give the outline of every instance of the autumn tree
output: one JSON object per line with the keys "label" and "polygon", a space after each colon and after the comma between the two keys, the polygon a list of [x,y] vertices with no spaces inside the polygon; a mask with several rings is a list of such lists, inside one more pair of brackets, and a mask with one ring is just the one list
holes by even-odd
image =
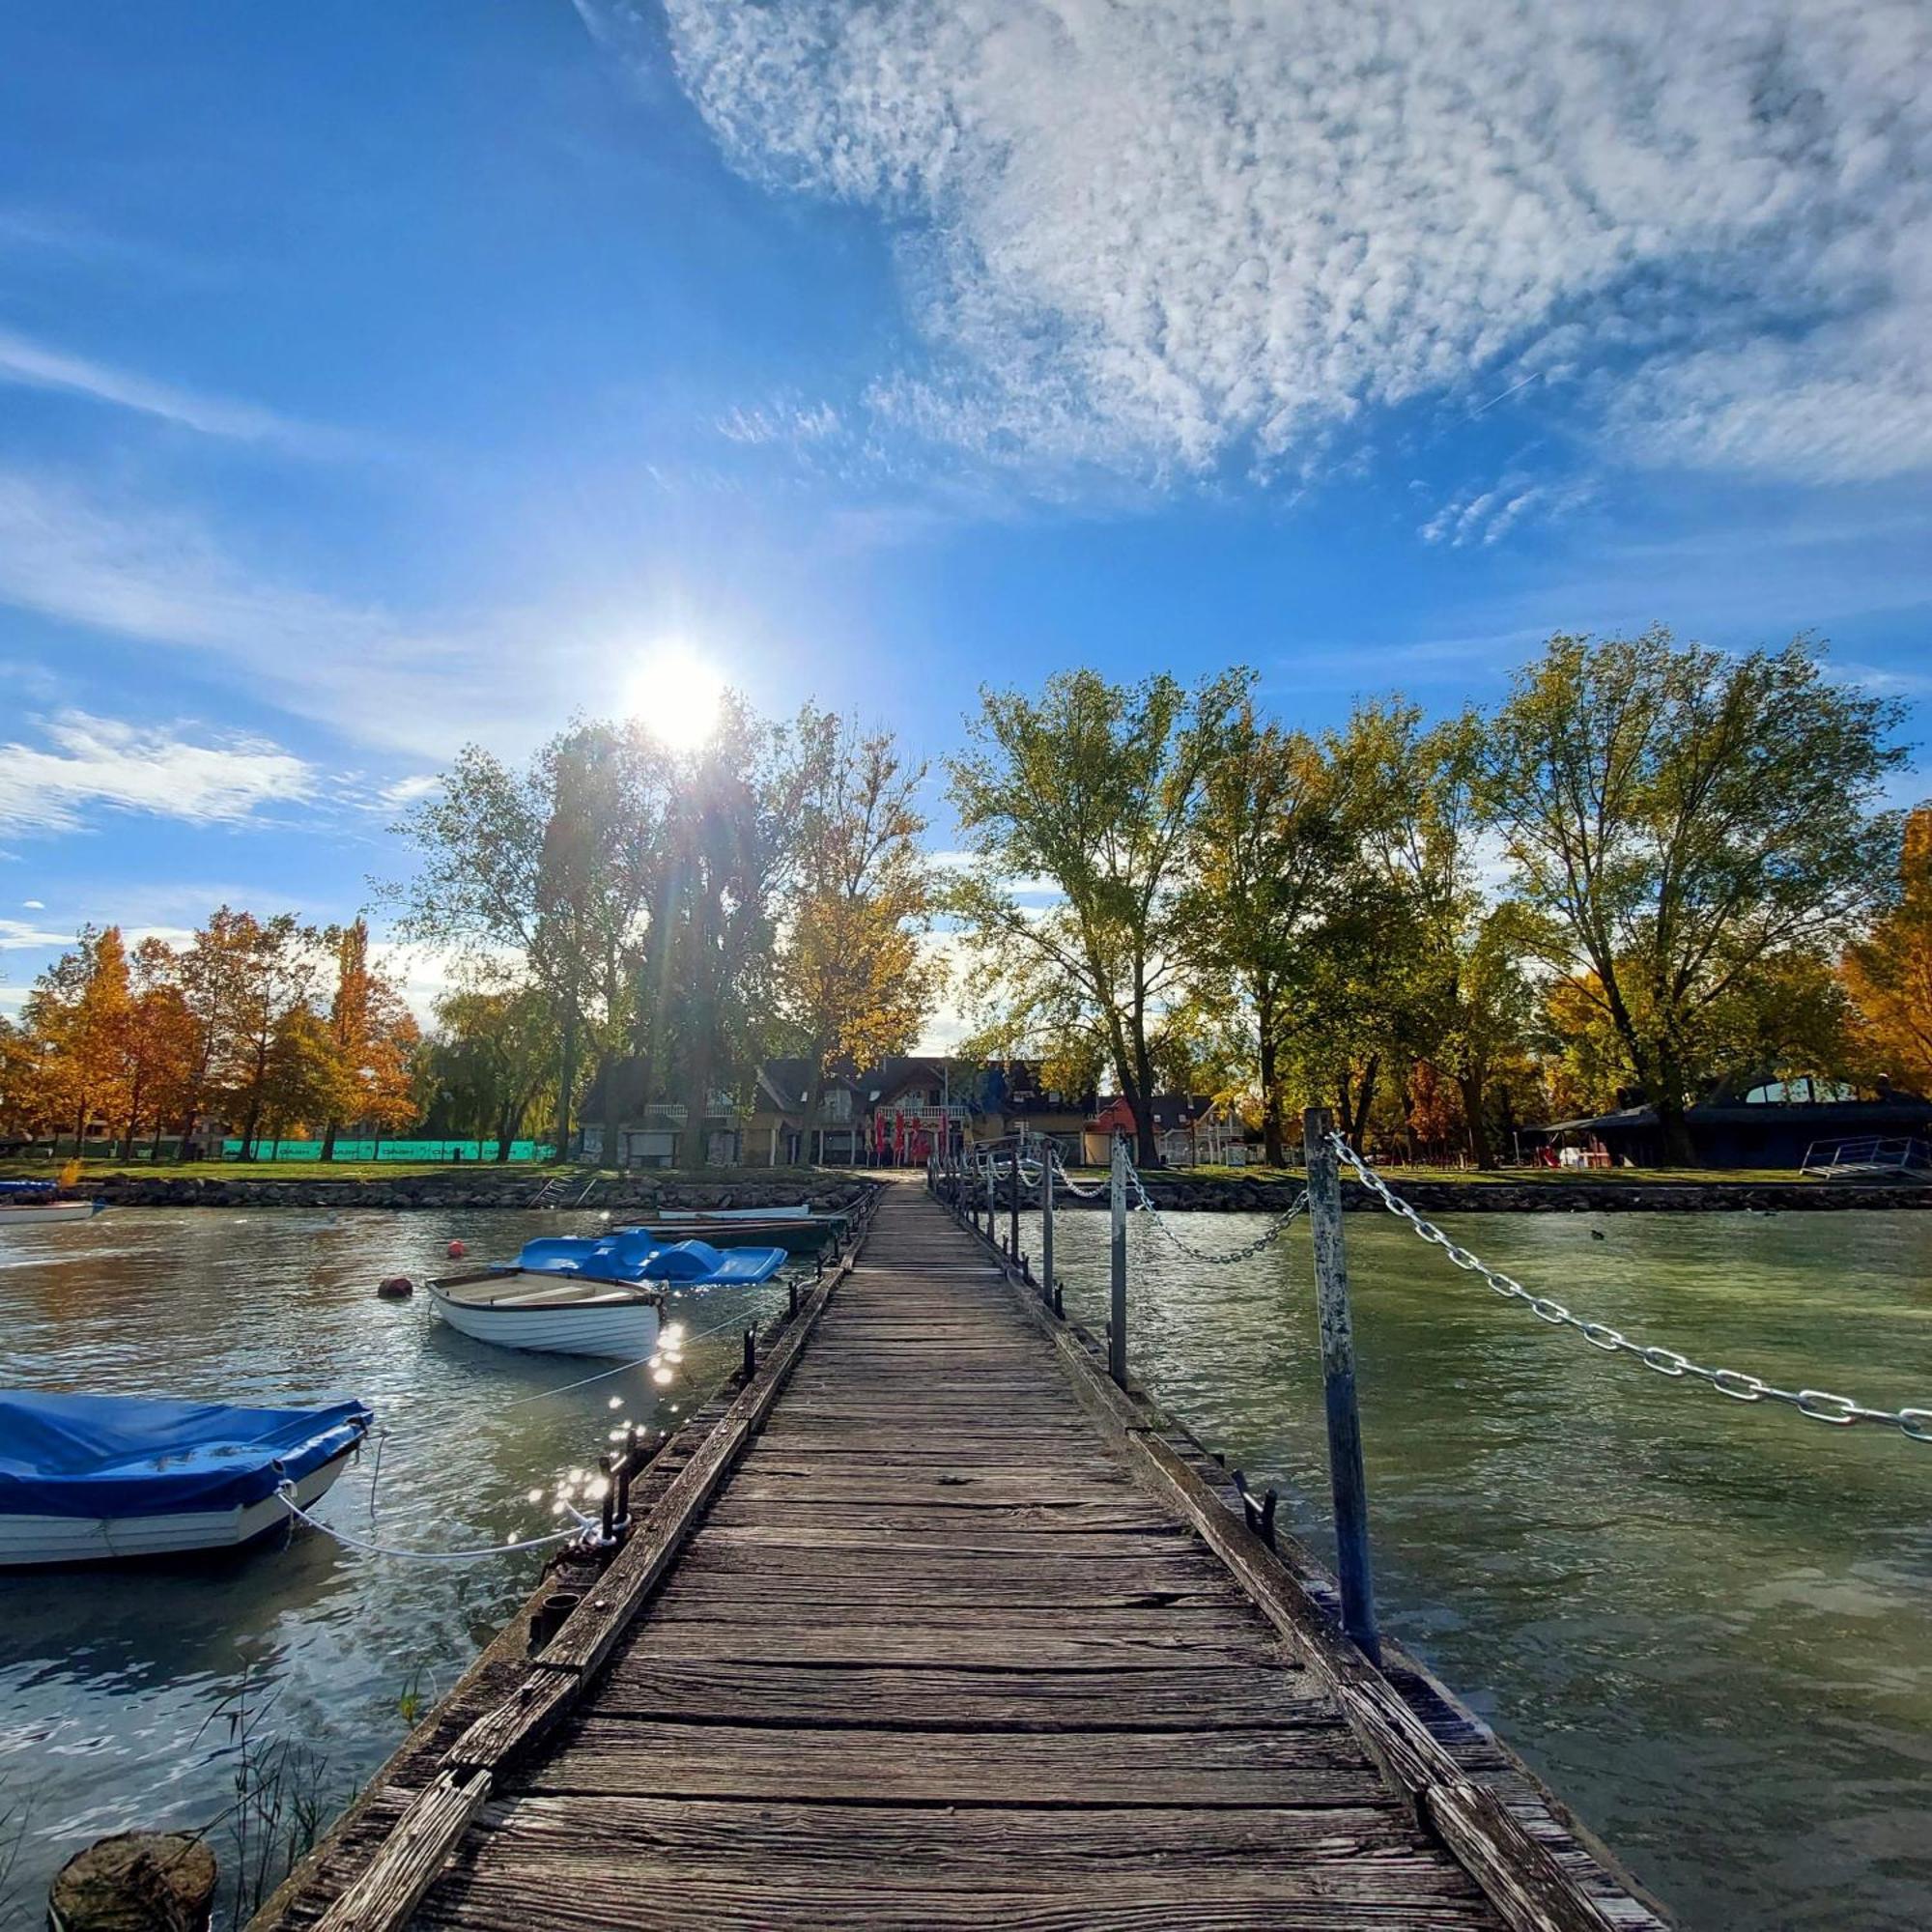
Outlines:
{"label": "autumn tree", "polygon": [[1843,982],[1857,1008],[1859,1028],[1869,1061],[1892,1083],[1918,1094],[1932,1094],[1932,808],[1920,807],[1905,822],[1898,866],[1899,878],[1896,903],[1875,922],[1868,933],[1846,950],[1842,965]]}
{"label": "autumn tree", "polygon": [[330,929],[323,936],[335,960],[335,979],[327,1024],[328,1047],[322,1099],[321,1161],[332,1161],[340,1127],[346,1123],[368,1123],[380,1137],[410,1123],[417,1112],[412,1087],[412,1059],[421,1035],[397,984],[370,963],[367,922],[359,916],[347,926]]}
{"label": "autumn tree", "polygon": [[926,768],[907,766],[889,733],[863,734],[848,722],[808,706],[795,725],[805,783],[794,881],[780,929],[773,976],[778,1010],[811,1067],[806,1100],[807,1131],[817,1124],[828,1072],[841,1057],[863,1065],[911,1049],[931,1009],[938,975],[922,949],[933,903],[930,869],[918,842],[926,825],[915,803]]}
{"label": "autumn tree", "polygon": [[71,1129],[78,1152],[93,1120],[119,1122],[125,1097],[125,1075],[132,1003],[128,962],[119,927],[82,927],[76,945],[39,976],[22,1009],[24,1031],[39,1043],[43,1100],[57,1122]]}
{"label": "autumn tree", "polygon": [[323,973],[320,935],[285,912],[264,920],[244,913],[231,915],[222,931],[231,1002],[217,1078],[221,1097],[239,1122],[242,1159],[252,1159],[259,1130],[271,1104],[283,1121],[302,1111],[319,1114],[327,1098],[314,1085],[317,1059],[313,1032],[308,1026]]}
{"label": "autumn tree", "polygon": [[[1190,834],[1201,790],[1226,718],[1246,690],[1246,673],[1229,673],[1189,692],[1164,673],[1133,686],[1114,686],[1090,669],[1051,677],[1037,698],[984,690],[967,750],[950,762],[951,796],[973,861],[948,896],[977,968],[980,997],[1028,1011],[1078,1008],[1105,1038],[1109,1065],[1136,1121],[1139,1158],[1150,1166],[1158,1157],[1149,1107],[1154,1075],[1151,1037],[1160,1013],[1179,991],[1186,952],[1179,921]],[[1036,880],[1048,891],[1046,905],[1023,905],[1019,887]]]}
{"label": "autumn tree", "polygon": [[1684,1111],[1712,1017],[1729,994],[1783,955],[1835,946],[1887,898],[1894,872],[1897,815],[1876,810],[1885,781],[1906,755],[1890,739],[1903,716],[1899,704],[1831,682],[1811,640],[1736,657],[1674,639],[1661,628],[1632,639],[1551,638],[1541,658],[1517,674],[1511,697],[1486,735],[1481,763],[1485,804],[1518,874],[1520,897],[1562,932],[1559,967],[1589,970],[1574,983],[1593,989],[1657,1115],[1666,1163],[1692,1160]]}
{"label": "autumn tree", "polygon": [[188,1106],[196,1054],[196,1027],[180,980],[180,956],[162,938],[150,934],[136,947],[130,964],[131,1007],[125,1040],[121,1082],[125,1099],[119,1158],[131,1160],[134,1142],[144,1124],[153,1123],[156,1152],[167,1120],[178,1117]]}

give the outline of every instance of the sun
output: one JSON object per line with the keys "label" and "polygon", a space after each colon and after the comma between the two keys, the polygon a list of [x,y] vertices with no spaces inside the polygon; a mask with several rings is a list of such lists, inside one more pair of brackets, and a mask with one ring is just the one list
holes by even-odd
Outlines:
{"label": "sun", "polygon": [[669,641],[651,646],[638,663],[627,684],[626,712],[665,748],[676,752],[693,751],[708,741],[717,727],[725,685],[717,668],[683,642]]}

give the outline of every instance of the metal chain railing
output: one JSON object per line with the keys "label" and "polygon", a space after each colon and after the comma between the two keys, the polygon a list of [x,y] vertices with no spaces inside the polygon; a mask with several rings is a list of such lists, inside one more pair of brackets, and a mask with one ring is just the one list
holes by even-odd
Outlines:
{"label": "metal chain railing", "polygon": [[1670,1378],[1690,1377],[1703,1380],[1719,1393],[1746,1404],[1768,1400],[1787,1405],[1814,1420],[1841,1427],[1869,1422],[1886,1425],[1918,1441],[1932,1442],[1932,1408],[1910,1407],[1889,1410],[1865,1406],[1849,1397],[1812,1388],[1786,1389],[1740,1370],[1706,1366],[1674,1350],[1634,1341],[1607,1323],[1583,1319],[1550,1296],[1535,1293],[1463,1247],[1391,1189],[1385,1179],[1337,1133],[1331,1131],[1327,1138],[1335,1152],[1391,1214],[1407,1223],[1422,1240],[1442,1250],[1451,1263],[1463,1271],[1478,1273],[1498,1296],[1524,1304],[1536,1316],[1554,1326],[1573,1328],[1589,1344],[1608,1353],[1629,1353],[1657,1373]]}
{"label": "metal chain railing", "polygon": [[1129,1157],[1127,1164],[1128,1181],[1135,1195],[1137,1210],[1148,1215],[1160,1234],[1186,1257],[1205,1265],[1229,1265],[1244,1261],[1265,1250],[1284,1235],[1289,1227],[1308,1209],[1309,1196],[1303,1188],[1286,1210],[1274,1218],[1257,1237],[1234,1249],[1218,1252],[1200,1249],[1189,1243],[1172,1228],[1151,1197],[1136,1166]]}

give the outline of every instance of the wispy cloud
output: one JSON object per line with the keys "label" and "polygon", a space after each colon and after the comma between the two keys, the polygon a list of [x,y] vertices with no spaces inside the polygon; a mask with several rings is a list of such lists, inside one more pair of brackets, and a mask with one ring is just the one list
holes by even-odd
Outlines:
{"label": "wispy cloud", "polygon": [[[526,677],[535,645],[505,619],[457,627],[412,626],[380,606],[352,604],[283,582],[242,563],[202,523],[183,510],[99,497],[61,477],[0,469],[0,603],[122,638],[186,647],[211,656],[270,700],[369,744],[440,758],[466,733],[527,734],[534,724]],[[592,668],[554,622],[540,631],[548,690],[560,690]]]}
{"label": "wispy cloud", "polygon": [[[1931,15],[1918,0],[1763,0],[1732,10],[1634,0],[1610,23],[1590,0],[1501,8],[1490,0],[1308,0],[1290,9],[1228,0],[1153,0],[1128,9],[1066,0],[854,7],[845,0],[666,0],[677,73],[736,164],[764,182],[874,207],[902,239],[909,302],[934,355],[929,368],[883,373],[869,402],[905,430],[985,453],[1184,473],[1303,466],[1365,410],[1435,394],[1548,410],[1555,377],[1603,374],[1605,387],[1568,386],[1635,456],[1804,477],[1872,476],[1932,463],[1932,380],[1919,347],[1932,330]],[[639,58],[626,0],[578,0],[612,49]]]}
{"label": "wispy cloud", "polygon": [[71,935],[45,930],[26,923],[8,919],[0,919],[0,951],[20,950],[39,950],[61,947],[67,944]]}
{"label": "wispy cloud", "polygon": [[1526,469],[1513,469],[1489,487],[1466,489],[1452,496],[1417,530],[1424,542],[1455,548],[1494,546],[1526,519],[1541,522],[1556,521],[1589,500],[1592,491],[1588,482],[1555,483],[1534,481]]}
{"label": "wispy cloud", "polygon": [[265,804],[304,800],[313,791],[313,773],[307,763],[267,741],[236,734],[189,737],[184,727],[139,726],[76,711],[63,714],[44,724],[42,744],[0,743],[0,819],[22,831],[64,832],[80,828],[91,810],[108,809],[198,823],[243,824]]}
{"label": "wispy cloud", "polygon": [[202,394],[62,351],[0,327],[0,384],[63,392],[135,412],[207,436],[251,442],[270,442],[319,452],[339,440],[329,434],[245,403]]}

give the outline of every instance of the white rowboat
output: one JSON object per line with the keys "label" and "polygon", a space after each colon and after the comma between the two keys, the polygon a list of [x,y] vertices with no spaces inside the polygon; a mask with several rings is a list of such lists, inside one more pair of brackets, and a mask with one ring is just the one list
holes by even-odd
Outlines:
{"label": "white rowboat", "polygon": [[642,1359],[656,1349],[663,1304],[662,1291],[643,1286],[516,1267],[429,1281],[430,1304],[439,1318],[465,1335],[497,1346],[539,1352]]}
{"label": "white rowboat", "polygon": [[14,1226],[88,1220],[105,1205],[91,1200],[69,1202],[48,1201],[15,1205],[0,1202],[0,1230]]}

